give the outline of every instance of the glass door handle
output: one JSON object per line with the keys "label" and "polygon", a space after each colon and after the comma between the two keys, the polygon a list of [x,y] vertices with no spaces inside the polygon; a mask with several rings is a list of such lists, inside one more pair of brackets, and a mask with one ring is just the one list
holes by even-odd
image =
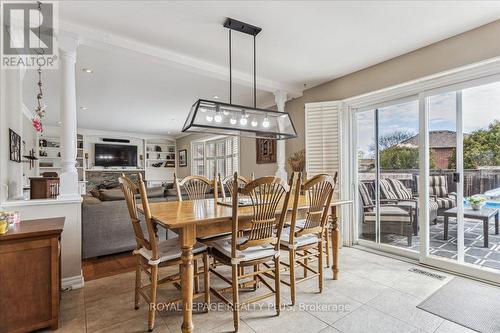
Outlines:
{"label": "glass door handle", "polygon": [[459,183],[460,181],[460,173],[453,173],[453,182],[455,183]]}

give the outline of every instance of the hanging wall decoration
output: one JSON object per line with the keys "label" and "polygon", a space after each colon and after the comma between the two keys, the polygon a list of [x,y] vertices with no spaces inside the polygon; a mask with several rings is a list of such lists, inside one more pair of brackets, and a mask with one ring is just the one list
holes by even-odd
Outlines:
{"label": "hanging wall decoration", "polygon": [[[43,102],[42,79],[42,69],[41,64],[44,62],[39,62],[40,65],[37,71],[38,73],[38,92],[36,97],[37,99],[37,105],[35,109],[35,114],[32,120],[32,124],[34,128],[37,132],[43,132],[42,118],[45,116],[45,112],[46,106]],[[44,53],[44,49],[42,48],[40,43],[41,37],[41,23],[38,26],[38,33],[40,37],[38,44],[39,51],[37,56],[42,57]],[[39,22],[41,22],[41,14],[42,12],[41,7],[42,3],[38,1],[38,9],[39,13],[38,14]]]}
{"label": "hanging wall decoration", "polygon": [[10,150],[9,148],[10,156],[10,160],[19,163],[21,162],[21,137],[15,132],[11,129],[9,129],[9,144]]}

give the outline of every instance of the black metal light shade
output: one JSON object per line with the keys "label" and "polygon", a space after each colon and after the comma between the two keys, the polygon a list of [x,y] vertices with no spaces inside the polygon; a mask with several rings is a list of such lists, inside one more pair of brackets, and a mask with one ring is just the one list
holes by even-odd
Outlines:
{"label": "black metal light shade", "polygon": [[199,132],[255,138],[288,139],[297,137],[296,131],[288,113],[267,110],[225,103],[200,99],[192,107],[181,132]]}
{"label": "black metal light shade", "polygon": [[[192,107],[181,132],[200,132],[256,138],[269,138],[278,140],[298,137],[297,136],[295,129],[288,113],[260,109],[256,107],[256,98],[257,94],[256,81],[256,36],[261,32],[261,28],[233,19],[227,18],[223,26],[228,29],[229,53],[229,103],[199,99]],[[249,35],[253,37],[253,107],[237,105],[232,103],[232,51],[231,34],[233,30]]]}

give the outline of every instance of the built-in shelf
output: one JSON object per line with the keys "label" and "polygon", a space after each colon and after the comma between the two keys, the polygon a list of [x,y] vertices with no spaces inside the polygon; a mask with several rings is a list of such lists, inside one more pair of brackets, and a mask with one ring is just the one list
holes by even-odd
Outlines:
{"label": "built-in shelf", "polygon": [[[175,171],[176,163],[176,146],[174,141],[157,139],[145,140],[144,162],[145,168],[145,177],[148,183],[148,184],[166,182],[172,182]],[[159,166],[153,166],[153,164],[157,165]]]}

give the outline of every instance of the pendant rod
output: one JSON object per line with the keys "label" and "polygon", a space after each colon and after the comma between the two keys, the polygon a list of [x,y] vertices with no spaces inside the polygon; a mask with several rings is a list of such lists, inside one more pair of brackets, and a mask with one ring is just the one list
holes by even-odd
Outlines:
{"label": "pendant rod", "polygon": [[254,60],[253,58],[254,80],[253,84],[254,96],[254,108],[256,108],[256,35],[254,35],[253,38],[253,53]]}
{"label": "pendant rod", "polygon": [[229,80],[229,103],[232,104],[232,33],[231,35],[232,29],[229,29]]}

